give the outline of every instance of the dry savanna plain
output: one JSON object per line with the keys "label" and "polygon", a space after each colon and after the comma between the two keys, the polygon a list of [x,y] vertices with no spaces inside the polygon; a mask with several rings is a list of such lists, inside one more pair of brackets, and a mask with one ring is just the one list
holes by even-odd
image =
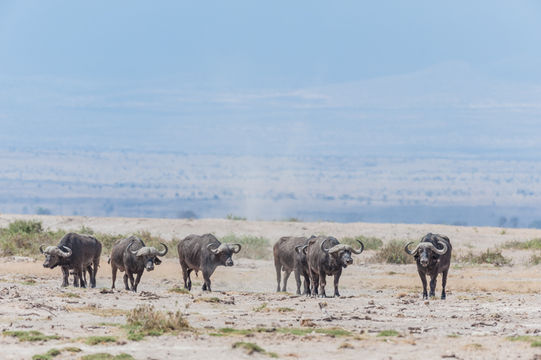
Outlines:
{"label": "dry savanna plain", "polygon": [[[0,346],[2,359],[263,359],[270,358],[293,359],[434,359],[438,358],[465,359],[541,359],[541,230],[429,225],[312,222],[273,222],[218,219],[201,220],[30,216],[2,214],[0,220]],[[360,236],[370,247],[355,258],[355,263],[344,270],[340,283],[341,298],[316,298],[296,295],[294,277],[289,277],[288,292],[277,292],[271,245],[284,235],[308,236],[314,234],[332,235],[345,242]],[[95,288],[61,287],[61,270],[42,268],[43,257],[37,250],[40,242],[57,243],[65,231],[90,232],[105,244]],[[213,293],[201,291],[201,274],[195,278],[192,292],[183,291],[175,243],[188,234],[210,233],[221,239],[240,241],[244,249],[234,257],[234,267],[219,267],[213,275]],[[453,258],[447,286],[447,301],[436,298],[423,300],[415,263],[402,263],[403,243],[419,239],[428,232],[446,234],[453,245]],[[111,270],[107,262],[111,242],[120,236],[138,234],[149,243],[166,242],[171,250],[153,272],[144,273],[137,293],[123,290],[122,277],[117,278],[117,290],[111,290]],[[332,281],[328,279],[327,293],[332,294]],[[436,295],[441,291],[439,280]]]}

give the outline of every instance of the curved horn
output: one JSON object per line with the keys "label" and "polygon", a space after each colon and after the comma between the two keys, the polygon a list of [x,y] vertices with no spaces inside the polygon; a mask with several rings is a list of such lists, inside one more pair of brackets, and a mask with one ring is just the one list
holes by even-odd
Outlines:
{"label": "curved horn", "polygon": [[438,240],[438,244],[441,244],[443,247],[443,249],[439,249],[435,246],[432,243],[430,247],[432,251],[439,255],[443,255],[448,251],[448,247],[446,243],[440,240]]}
{"label": "curved horn", "polygon": [[352,248],[351,247],[351,252],[355,254],[360,254],[362,253],[364,249],[364,245],[361,241],[357,239],[357,243],[358,241],[361,246],[359,249],[360,250],[356,250]]}
{"label": "curved horn", "polygon": [[68,250],[66,251],[65,252],[60,249],[60,246],[59,248],[60,256],[68,258],[66,257],[68,257],[72,255],[72,250],[69,248],[65,246],[63,246],[61,247]]}
{"label": "curved horn", "polygon": [[165,256],[167,254],[168,250],[168,248],[166,244],[162,243],[160,244],[164,246],[164,250],[162,252],[158,252],[157,255],[161,257]]}
{"label": "curved horn", "polygon": [[44,253],[43,246],[45,245],[41,244],[43,245],[40,245],[39,249],[42,254]]}
{"label": "curved horn", "polygon": [[320,246],[321,250],[325,252],[326,253],[328,253],[329,248],[325,248],[324,246],[328,239],[327,237],[321,244]]}
{"label": "curved horn", "polygon": [[239,248],[237,250],[233,250],[235,254],[236,253],[239,253],[242,247],[241,244],[237,243],[234,243],[229,245],[235,247]]}
{"label": "curved horn", "polygon": [[216,248],[212,249],[211,246],[217,245],[217,244],[213,243],[211,243],[207,245],[207,248],[212,252],[215,254],[218,254],[219,253],[219,249],[220,245],[218,243],[218,245]]}
{"label": "curved horn", "polygon": [[309,245],[299,245],[295,247],[295,251],[299,254],[301,254],[301,252],[304,252],[305,248]]}
{"label": "curved horn", "polygon": [[405,252],[410,255],[415,255],[417,252],[420,246],[420,244],[417,245],[413,251],[409,250],[409,245],[413,244],[413,242],[409,242],[405,247]]}
{"label": "curved horn", "polygon": [[134,243],[133,239],[128,246],[127,249],[131,254],[136,255],[137,255],[138,250],[135,251],[131,250],[131,248]]}

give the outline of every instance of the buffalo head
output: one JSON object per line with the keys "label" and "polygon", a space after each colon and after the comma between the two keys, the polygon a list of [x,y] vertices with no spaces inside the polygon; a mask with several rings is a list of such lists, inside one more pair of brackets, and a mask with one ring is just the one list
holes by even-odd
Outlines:
{"label": "buffalo head", "polygon": [[413,243],[413,242],[408,243],[405,247],[405,251],[410,255],[414,256],[415,258],[422,267],[426,267],[433,263],[435,263],[440,256],[446,254],[448,250],[448,247],[446,243],[438,239],[437,244],[443,248],[439,249],[434,245],[430,242],[420,242],[415,249],[409,251],[409,245]]}
{"label": "buffalo head", "polygon": [[353,264],[353,259],[351,255],[354,254],[361,254],[364,249],[364,244],[359,240],[356,241],[360,244],[360,249],[355,249],[349,245],[342,244],[338,244],[333,246],[329,248],[325,247],[328,238],[321,243],[321,250],[333,257],[336,262],[345,269],[349,265]]}
{"label": "buffalo head", "polygon": [[72,250],[65,246],[49,246],[43,249],[44,245],[41,245],[39,249],[41,253],[45,255],[45,260],[42,266],[48,268],[53,268],[61,263],[61,259],[70,257],[72,254]]}
{"label": "buffalo head", "polygon": [[242,246],[237,243],[232,244],[230,243],[222,244],[212,243],[207,245],[207,247],[216,258],[218,259],[220,264],[226,266],[233,266],[234,264],[232,259],[232,255],[241,251]]}
{"label": "buffalo head", "polygon": [[158,256],[162,257],[166,255],[168,251],[168,247],[163,243],[160,244],[165,248],[161,251],[158,251],[155,247],[151,247],[145,246],[137,250],[131,250],[131,246],[133,245],[133,241],[128,245],[127,250],[138,259],[142,259],[145,265],[146,271],[152,271],[154,268],[154,264],[158,265],[162,263]]}

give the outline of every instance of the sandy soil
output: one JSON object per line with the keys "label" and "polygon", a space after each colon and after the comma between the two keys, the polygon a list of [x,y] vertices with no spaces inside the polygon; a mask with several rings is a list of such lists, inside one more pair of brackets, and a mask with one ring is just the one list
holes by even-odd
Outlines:
{"label": "sandy soil", "polygon": [[[60,269],[48,270],[41,267],[41,259],[0,258],[0,330],[37,330],[49,335],[59,335],[61,339],[35,343],[21,342],[9,336],[0,336],[2,359],[26,359],[51,349],[75,346],[84,350],[75,356],[64,352],[54,359],[63,359],[101,352],[113,354],[128,353],[138,359],[188,358],[193,359],[269,358],[268,354],[252,353],[231,347],[237,341],[252,342],[282,358],[328,359],[333,358],[405,359],[424,358],[501,359],[514,358],[531,359],[541,355],[541,348],[531,346],[529,341],[509,341],[509,337],[519,335],[536,336],[541,330],[541,285],[538,266],[528,266],[522,263],[524,252],[508,252],[516,261],[514,266],[497,267],[453,265],[449,275],[447,300],[422,300],[420,284],[414,265],[379,265],[366,262],[371,254],[367,251],[359,256],[356,265],[346,268],[340,283],[342,298],[310,298],[289,293],[275,293],[275,275],[272,262],[238,258],[233,268],[219,267],[212,279],[214,292],[210,294],[200,291],[201,276],[195,280],[192,294],[180,294],[168,291],[181,283],[180,267],[174,259],[167,259],[154,271],[143,275],[138,294],[122,290],[103,292],[111,286],[110,267],[103,256],[96,289],[61,288]],[[384,238],[415,239],[429,231],[447,234],[458,251],[469,249],[479,251],[509,240],[526,240],[541,236],[540,230],[513,229],[501,234],[503,229],[420,225],[255,222],[216,220],[108,219],[40,216],[45,226],[77,229],[83,224],[99,231],[121,233],[146,230],[172,238],[192,233],[213,232],[219,236],[231,233],[260,235],[275,239],[283,235],[322,233],[344,236],[363,235]],[[122,310],[130,310],[139,304],[152,304],[159,309],[183,312],[195,331],[149,338],[136,342],[127,340],[125,331],[116,325],[127,322]],[[252,332],[246,335],[211,336],[225,326],[237,329],[266,328],[264,332]],[[115,335],[119,341],[106,345],[85,345],[85,338],[96,335]],[[350,331],[348,336],[325,335],[316,331],[336,327]],[[285,333],[282,329],[307,327],[315,331],[302,336]],[[20,216],[1,215],[0,227]],[[395,330],[399,336],[378,336],[380,331]],[[290,278],[288,290],[294,291],[294,279]],[[214,296],[218,302],[206,302]],[[332,293],[332,284],[328,284],[328,292]],[[120,277],[116,286],[122,289]]]}

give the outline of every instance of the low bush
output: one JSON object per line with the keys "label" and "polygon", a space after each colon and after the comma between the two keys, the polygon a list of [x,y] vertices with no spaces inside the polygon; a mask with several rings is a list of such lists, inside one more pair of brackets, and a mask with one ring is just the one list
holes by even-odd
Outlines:
{"label": "low bush", "polygon": [[396,240],[392,240],[386,244],[372,257],[371,261],[378,263],[401,264],[407,264],[414,263],[414,257],[406,253],[404,249],[406,243]]}
{"label": "low bush", "polygon": [[501,250],[497,249],[493,250],[488,249],[480,254],[475,254],[471,251],[457,258],[459,262],[474,264],[491,264],[496,266],[511,265],[511,260],[503,255]]}
{"label": "low bush", "polygon": [[219,240],[223,243],[239,243],[242,247],[241,251],[236,255],[244,258],[257,259],[272,259],[272,253],[270,245],[270,242],[267,238],[254,236],[239,236],[231,234],[223,237]]}
{"label": "low bush", "polygon": [[357,240],[359,240],[363,243],[365,251],[366,250],[376,250],[380,249],[383,245],[383,241],[381,239],[374,237],[367,237],[360,235],[361,236],[353,237],[346,237],[341,239],[340,242],[344,244],[349,245],[355,248],[359,247]]}
{"label": "low bush", "polygon": [[141,305],[136,307],[128,313],[127,320],[128,339],[137,341],[140,340],[146,336],[159,336],[168,332],[174,332],[190,330],[191,328],[188,322],[178,310],[176,313],[168,312],[166,313],[154,310],[154,307],[150,305]]}

